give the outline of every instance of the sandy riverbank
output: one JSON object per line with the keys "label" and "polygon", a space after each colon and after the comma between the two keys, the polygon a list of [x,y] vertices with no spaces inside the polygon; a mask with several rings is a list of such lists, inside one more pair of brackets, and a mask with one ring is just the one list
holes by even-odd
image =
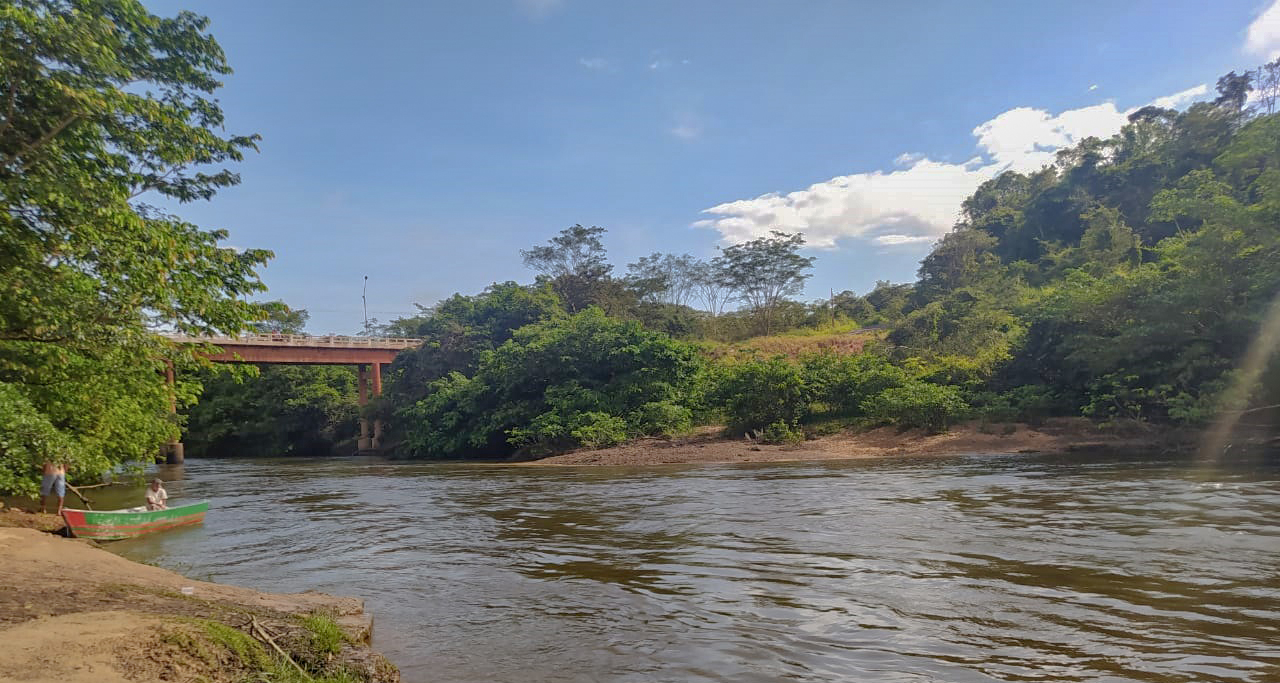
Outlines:
{"label": "sandy riverbank", "polygon": [[1037,427],[1024,424],[997,425],[962,424],[940,434],[886,427],[860,432],[847,432],[824,436],[793,445],[770,445],[722,437],[720,428],[706,428],[689,437],[674,439],[642,439],[615,447],[597,450],[582,450],[519,464],[532,466],[577,465],[644,465],[686,463],[728,463],[794,461],[977,454],[1056,453],[1088,450],[1119,449],[1161,450],[1183,448],[1194,441],[1192,435],[1167,429],[1158,429],[1135,423],[1104,428],[1086,419],[1052,419]]}
{"label": "sandy riverbank", "polygon": [[[225,683],[259,679],[261,672],[275,672],[268,680],[358,681],[365,683],[393,683],[400,680],[393,666],[367,646],[373,625],[360,600],[316,593],[272,594],[244,588],[191,580],[174,572],[129,561],[85,541],[64,538],[29,527],[52,522],[52,515],[33,515],[7,510],[0,511],[0,642],[0,683],[121,683],[127,681],[201,681]],[[286,678],[299,673],[264,638],[256,639],[248,633],[266,634],[315,678]]]}

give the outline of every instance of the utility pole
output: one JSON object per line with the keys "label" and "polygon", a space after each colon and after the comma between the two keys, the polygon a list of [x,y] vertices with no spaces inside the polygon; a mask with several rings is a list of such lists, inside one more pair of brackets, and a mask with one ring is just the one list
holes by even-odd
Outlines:
{"label": "utility pole", "polygon": [[369,331],[367,311],[367,286],[368,276],[365,274],[362,291],[362,303],[364,323],[363,332],[367,335]]}

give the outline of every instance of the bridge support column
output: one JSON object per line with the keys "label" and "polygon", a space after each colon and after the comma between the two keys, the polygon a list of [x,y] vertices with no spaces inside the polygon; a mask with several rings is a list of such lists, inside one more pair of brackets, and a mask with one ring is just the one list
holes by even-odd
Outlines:
{"label": "bridge support column", "polygon": [[[367,368],[366,364],[357,364],[357,371],[358,393],[358,403],[362,410],[368,403]],[[357,445],[358,450],[363,451],[370,450],[373,446],[373,439],[371,438],[368,419],[362,415],[359,420],[360,426],[360,434]]]}
{"label": "bridge support column", "polygon": [[[375,362],[372,365],[372,395],[375,397],[381,397],[382,389],[381,363]],[[380,449],[382,440],[383,424],[381,418],[375,418],[373,425],[372,447],[375,449]]]}

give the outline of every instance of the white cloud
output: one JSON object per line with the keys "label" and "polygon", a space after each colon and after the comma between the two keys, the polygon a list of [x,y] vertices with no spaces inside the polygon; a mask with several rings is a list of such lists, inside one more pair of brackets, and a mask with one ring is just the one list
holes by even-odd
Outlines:
{"label": "white cloud", "polygon": [[691,113],[680,113],[675,118],[675,123],[669,130],[670,134],[682,140],[691,141],[701,137],[704,131],[704,125],[702,119],[698,115]]}
{"label": "white cloud", "polygon": [[578,60],[580,65],[590,70],[604,70],[609,68],[609,63],[606,59],[599,57],[593,57],[589,58],[581,58]]}
{"label": "white cloud", "polygon": [[1092,91],[1096,90],[1099,86],[1097,84],[1093,84],[1089,86],[1088,91]]}
{"label": "white cloud", "polygon": [[693,122],[686,122],[677,125],[669,130],[671,134],[683,140],[691,140],[696,139],[702,135],[702,127]]}
{"label": "white cloud", "polygon": [[1164,97],[1157,98],[1151,102],[1155,106],[1166,108],[1180,109],[1194,100],[1205,95],[1209,92],[1207,84],[1201,84],[1192,88]]}
{"label": "white cloud", "polygon": [[545,16],[562,8],[565,4],[565,0],[516,0],[517,6],[524,12],[530,16],[536,18],[540,18]]}
{"label": "white cloud", "polygon": [[[1089,137],[1108,137],[1120,130],[1132,110],[1121,111],[1109,102],[1054,114],[1025,106],[1006,111],[974,128],[979,153],[964,163],[939,162],[917,153],[902,154],[894,160],[898,170],[865,172],[836,177],[790,193],[775,193],[719,204],[701,212],[711,217],[695,222],[693,226],[717,230],[725,243],[735,243],[762,236],[775,229],[803,233],[810,247],[835,248],[840,239],[859,238],[892,247],[932,242],[954,226],[962,202],[983,182],[1007,170],[1031,172],[1053,162],[1055,152]],[[1202,85],[1155,101],[1181,103],[1208,90]]]}
{"label": "white cloud", "polygon": [[873,240],[878,244],[889,246],[897,246],[907,244],[912,244],[930,242],[935,241],[936,237],[932,236],[914,236],[894,234],[879,235]]}
{"label": "white cloud", "polygon": [[1280,58],[1280,0],[1276,0],[1255,19],[1247,28],[1245,48],[1248,52],[1262,57],[1269,61]]}
{"label": "white cloud", "polygon": [[1126,121],[1126,113],[1118,111],[1113,103],[1107,103],[1066,111],[1054,116],[1043,110],[1021,107],[1007,111],[975,128],[972,133],[978,138],[979,146],[1001,170],[1032,171],[1053,162],[1055,150],[1072,145],[1087,137],[1106,137],[1118,131]]}

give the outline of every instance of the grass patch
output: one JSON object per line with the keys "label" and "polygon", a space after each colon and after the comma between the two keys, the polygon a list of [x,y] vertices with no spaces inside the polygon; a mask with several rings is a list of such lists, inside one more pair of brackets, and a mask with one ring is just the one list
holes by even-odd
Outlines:
{"label": "grass patch", "polygon": [[[362,679],[348,671],[337,671],[318,676],[303,673],[282,658],[268,651],[262,643],[242,631],[214,621],[204,620],[195,620],[204,630],[209,639],[234,655],[244,668],[255,673],[247,680],[277,683],[362,683]],[[303,618],[302,622],[311,637],[311,646],[318,651],[336,653],[346,638],[332,618],[327,615],[317,613]]]}
{"label": "grass patch", "polygon": [[877,332],[833,331],[830,327],[819,330],[807,330],[803,333],[788,333],[750,338],[739,342],[711,344],[704,347],[704,353],[713,359],[781,355],[791,358],[796,358],[808,354],[827,351],[843,355],[855,355],[861,352],[866,344],[883,336]]}
{"label": "grass patch", "polygon": [[342,644],[348,640],[347,636],[341,629],[331,615],[321,612],[315,612],[302,618],[302,624],[310,636],[310,645],[313,650],[322,654],[339,654]]}
{"label": "grass patch", "polygon": [[197,620],[211,641],[222,646],[234,655],[246,669],[261,671],[273,671],[276,667],[277,662],[274,657],[270,656],[263,645],[255,639],[239,630],[217,622],[208,620]]}

